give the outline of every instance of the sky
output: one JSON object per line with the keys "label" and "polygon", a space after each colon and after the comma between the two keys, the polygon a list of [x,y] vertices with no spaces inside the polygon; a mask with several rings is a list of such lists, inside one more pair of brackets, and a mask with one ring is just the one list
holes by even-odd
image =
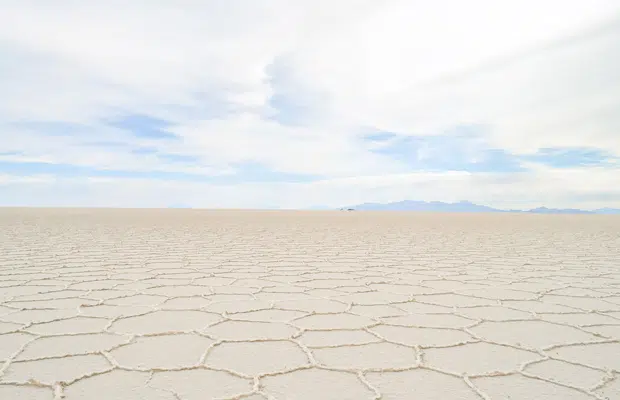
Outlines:
{"label": "sky", "polygon": [[224,208],[293,208],[338,207],[362,203],[410,200],[457,201],[466,200],[501,208],[566,207],[585,208],[620,207],[620,1],[614,0],[435,0],[297,0],[133,0],[0,0],[0,206],[187,207]]}

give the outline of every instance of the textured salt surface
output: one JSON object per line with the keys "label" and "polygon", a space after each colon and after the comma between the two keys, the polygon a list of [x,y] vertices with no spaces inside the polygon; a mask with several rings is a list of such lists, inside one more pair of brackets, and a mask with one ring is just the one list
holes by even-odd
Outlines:
{"label": "textured salt surface", "polygon": [[48,210],[0,209],[0,398],[25,400],[132,399],[179,400],[210,399],[232,400],[289,399],[521,399],[620,399],[620,218],[607,216],[465,215],[382,213],[210,211],[178,210]]}

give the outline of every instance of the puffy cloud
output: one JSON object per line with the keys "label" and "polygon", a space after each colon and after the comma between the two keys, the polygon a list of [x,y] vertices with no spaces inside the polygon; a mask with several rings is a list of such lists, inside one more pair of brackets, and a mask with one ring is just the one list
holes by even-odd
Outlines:
{"label": "puffy cloud", "polygon": [[[138,175],[145,192],[163,190],[159,173],[237,177],[229,183],[165,182],[199,198],[204,184],[219,197],[201,203],[225,205],[251,190],[256,203],[293,207],[316,204],[336,205],[375,200],[426,199],[465,199],[495,202],[519,198],[560,203],[570,194],[584,204],[612,185],[618,172],[620,109],[620,4],[613,0],[573,1],[404,1],[250,1],[142,0],[129,2],[27,1],[1,1],[0,29],[0,163],[18,165],[35,162],[125,172],[128,178],[111,182],[83,181],[89,172],[70,182],[59,171],[55,185],[88,185],[90,193],[101,191],[109,198],[112,189],[119,204],[141,198],[146,206],[152,199],[133,193]],[[561,169],[542,167],[550,149],[587,149],[609,156],[609,162],[591,168]],[[315,182],[242,183],[249,164],[277,173],[317,177]],[[408,152],[381,152],[367,137],[388,132],[404,144],[428,136],[439,138]],[[521,171],[473,172],[466,164],[500,153],[519,161]],[[448,171],[439,171],[424,160],[452,154],[464,163],[442,163]],[[455,141],[448,133],[462,126],[478,128],[470,141]],[[145,135],[150,121],[159,121],[160,137]],[[427,189],[410,191],[412,183]],[[561,185],[571,183],[576,193]]]}

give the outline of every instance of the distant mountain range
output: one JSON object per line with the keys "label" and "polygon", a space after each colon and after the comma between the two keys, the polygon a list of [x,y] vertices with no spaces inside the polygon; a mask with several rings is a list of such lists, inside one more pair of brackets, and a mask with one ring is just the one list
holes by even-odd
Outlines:
{"label": "distant mountain range", "polygon": [[593,210],[569,209],[558,209],[542,207],[526,210],[504,210],[482,205],[478,205],[467,201],[462,201],[455,203],[448,203],[436,201],[427,202],[421,201],[404,200],[404,201],[383,204],[379,203],[367,203],[341,208],[345,210],[376,211],[415,211],[438,212],[461,212],[484,213],[494,212],[503,213],[509,212],[516,213],[558,214],[620,214],[620,209],[608,208],[604,208]]}

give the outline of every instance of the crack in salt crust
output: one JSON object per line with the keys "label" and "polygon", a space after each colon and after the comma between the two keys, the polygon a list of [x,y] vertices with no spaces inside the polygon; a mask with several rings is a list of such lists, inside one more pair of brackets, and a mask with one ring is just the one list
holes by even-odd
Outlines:
{"label": "crack in salt crust", "polygon": [[375,213],[210,211],[176,210],[36,210],[4,209],[0,211],[0,397],[31,399],[148,399],[186,400],[210,398],[226,400],[289,399],[401,399],[416,396],[427,399],[499,399],[503,397],[547,399],[620,399],[620,218],[589,216],[471,215]]}

